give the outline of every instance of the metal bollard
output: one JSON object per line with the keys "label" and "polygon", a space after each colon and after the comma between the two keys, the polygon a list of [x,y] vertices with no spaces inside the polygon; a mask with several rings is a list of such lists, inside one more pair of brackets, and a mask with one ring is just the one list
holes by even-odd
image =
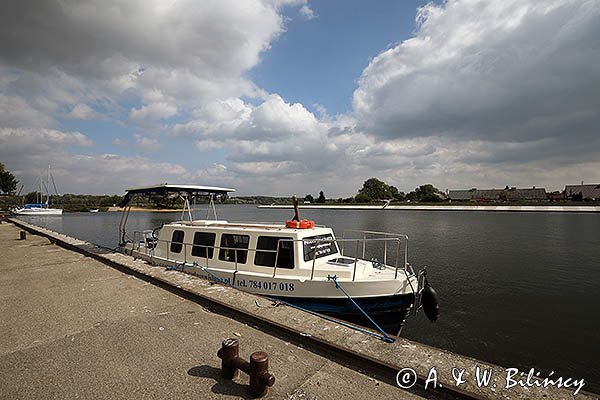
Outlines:
{"label": "metal bollard", "polygon": [[226,379],[232,379],[238,375],[238,369],[249,375],[250,379],[250,383],[249,387],[251,395],[256,398],[264,396],[267,392],[269,387],[273,386],[275,382],[275,377],[268,372],[268,353],[260,351],[252,353],[249,363],[239,357],[239,341],[233,337],[223,340],[221,349],[217,352],[217,356],[222,359],[222,376]]}
{"label": "metal bollard", "polygon": [[20,233],[20,240],[26,240],[26,231],[21,230]]}
{"label": "metal bollard", "polygon": [[221,370],[223,378],[228,379],[234,379],[238,374],[238,369],[234,365],[233,361],[239,358],[239,341],[234,338],[228,338],[223,341],[221,349],[218,351],[217,355],[222,361],[222,366]]}

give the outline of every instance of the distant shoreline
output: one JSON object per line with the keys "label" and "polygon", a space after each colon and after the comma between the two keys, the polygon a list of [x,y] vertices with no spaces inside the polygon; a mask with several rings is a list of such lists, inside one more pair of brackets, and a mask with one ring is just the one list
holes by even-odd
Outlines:
{"label": "distant shoreline", "polygon": [[[151,208],[135,207],[131,207],[129,211],[132,212],[162,212],[167,213],[182,212],[185,210],[181,209],[165,209]],[[125,212],[124,208],[118,207],[108,207],[107,213],[108,212]]]}
{"label": "distant shoreline", "polygon": [[[323,209],[356,210],[408,210],[431,211],[475,211],[498,212],[566,212],[571,213],[575,212],[582,213],[600,213],[600,206],[567,206],[563,205],[559,206],[541,205],[390,205],[386,206],[382,205],[301,205],[300,209]],[[293,205],[259,205],[258,208],[282,209],[292,209]]]}

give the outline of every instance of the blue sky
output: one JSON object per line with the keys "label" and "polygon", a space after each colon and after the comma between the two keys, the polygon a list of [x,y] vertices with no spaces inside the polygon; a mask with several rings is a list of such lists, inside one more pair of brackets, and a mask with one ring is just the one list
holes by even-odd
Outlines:
{"label": "blue sky", "polygon": [[510,0],[499,2],[476,0],[421,1],[193,0],[67,1],[50,0],[39,4],[12,2],[0,16],[0,160],[31,191],[40,170],[51,164],[61,193],[122,193],[125,188],[162,182],[236,186],[240,195],[283,195],[324,191],[328,197],[353,196],[367,178],[377,177],[406,191],[429,182],[441,189],[488,188],[511,186],[561,189],[566,184],[600,181],[600,69],[600,3],[593,0]]}
{"label": "blue sky", "polygon": [[373,57],[398,42],[410,37],[415,28],[415,14],[417,8],[427,3],[426,1],[387,1],[369,2],[354,0],[350,1],[311,1],[310,6],[316,17],[308,21],[297,14],[296,9],[288,9],[285,15],[290,19],[286,26],[286,33],[273,43],[271,48],[263,57],[261,63],[249,72],[251,79],[266,90],[279,93],[287,102],[299,102],[307,106],[311,111],[316,112],[314,104],[321,104],[331,116],[351,110],[352,95],[357,86],[357,79]]}

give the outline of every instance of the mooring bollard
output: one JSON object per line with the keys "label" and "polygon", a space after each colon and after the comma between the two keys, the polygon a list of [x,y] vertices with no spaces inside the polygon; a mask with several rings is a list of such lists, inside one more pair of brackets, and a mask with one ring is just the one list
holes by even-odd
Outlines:
{"label": "mooring bollard", "polygon": [[222,376],[226,379],[232,379],[238,375],[238,369],[249,375],[250,379],[250,383],[249,387],[251,395],[256,398],[264,396],[267,392],[269,387],[273,386],[275,382],[275,377],[268,372],[268,353],[260,351],[252,353],[249,363],[239,357],[239,341],[233,337],[223,340],[221,349],[217,352],[217,356],[222,359]]}
{"label": "mooring bollard", "polygon": [[26,240],[26,231],[21,230],[20,233],[20,240]]}

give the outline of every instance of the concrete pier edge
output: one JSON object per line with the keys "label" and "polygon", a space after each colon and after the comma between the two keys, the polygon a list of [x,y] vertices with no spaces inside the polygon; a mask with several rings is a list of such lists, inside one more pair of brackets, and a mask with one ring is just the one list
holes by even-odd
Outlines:
{"label": "concrete pier edge", "polygon": [[[243,292],[233,288],[211,283],[197,277],[177,271],[168,271],[163,267],[153,266],[141,260],[13,218],[8,218],[9,222],[33,234],[47,238],[52,243],[92,258],[120,271],[144,280],[178,295],[200,303],[212,311],[227,315],[271,334],[292,342],[335,361],[376,375],[378,379],[394,383],[397,372],[405,368],[412,368],[420,379],[408,392],[429,398],[518,399],[522,398],[567,399],[599,399],[598,395],[583,390],[573,397],[574,388],[558,388],[551,386],[546,388],[517,386],[505,389],[506,368],[401,338],[391,345],[368,335],[286,306],[273,307],[269,299]],[[476,384],[475,367],[492,370],[492,379],[489,385],[480,387]],[[437,382],[442,388],[424,390],[424,383],[430,375],[432,366],[437,370]],[[457,387],[451,372],[452,368],[464,369],[464,383]]]}

